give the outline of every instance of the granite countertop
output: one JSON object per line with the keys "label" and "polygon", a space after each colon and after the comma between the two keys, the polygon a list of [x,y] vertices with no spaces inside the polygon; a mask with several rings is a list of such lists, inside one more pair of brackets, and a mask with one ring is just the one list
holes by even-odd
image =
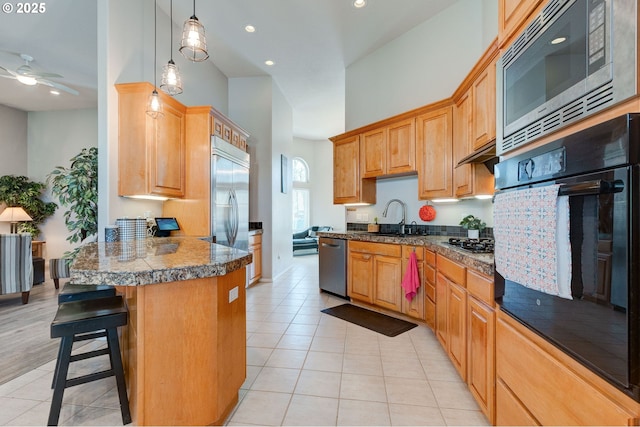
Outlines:
{"label": "granite countertop", "polygon": [[231,272],[246,266],[252,262],[252,255],[244,251],[212,243],[193,237],[167,237],[111,243],[101,242],[84,245],[70,269],[71,283],[84,284],[103,284],[117,286],[137,286],[219,276],[223,276]]}
{"label": "granite countertop", "polygon": [[422,235],[391,236],[361,231],[349,231],[344,233],[332,232],[318,232],[319,237],[324,237],[380,243],[423,246],[450,259],[487,276],[493,277],[494,273],[494,258],[493,254],[475,254],[448,244],[448,236]]}

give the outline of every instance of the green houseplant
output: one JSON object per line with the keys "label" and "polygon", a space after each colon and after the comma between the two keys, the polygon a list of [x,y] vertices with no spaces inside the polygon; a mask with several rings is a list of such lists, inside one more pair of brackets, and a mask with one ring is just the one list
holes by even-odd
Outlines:
{"label": "green houseplant", "polygon": [[468,238],[479,238],[479,232],[486,228],[486,223],[481,220],[481,219],[476,217],[472,215],[467,215],[461,220],[459,225],[468,230]]}
{"label": "green houseplant", "polygon": [[[47,178],[52,187],[52,193],[57,196],[61,204],[69,208],[64,214],[65,224],[71,233],[66,240],[72,243],[83,242],[86,238],[97,234],[98,196],[98,151],[96,147],[82,149],[79,154],[70,159],[71,165],[67,168],[58,165]],[[79,248],[65,253],[64,257],[70,259],[74,258]]]}
{"label": "green houseplant", "polygon": [[8,207],[22,207],[33,220],[29,222],[20,222],[17,230],[22,233],[30,233],[34,239],[40,234],[39,225],[43,223],[49,216],[53,215],[57,208],[57,204],[53,202],[46,202],[41,199],[43,193],[46,187],[44,183],[31,181],[28,177],[24,176],[5,175],[0,178],[0,203],[4,203]]}

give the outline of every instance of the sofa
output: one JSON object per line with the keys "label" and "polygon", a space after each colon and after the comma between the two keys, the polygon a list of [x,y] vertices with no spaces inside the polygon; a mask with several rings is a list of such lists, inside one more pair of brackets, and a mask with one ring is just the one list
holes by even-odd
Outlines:
{"label": "sofa", "polygon": [[328,226],[313,226],[305,230],[294,234],[293,235],[293,252],[295,253],[296,250],[314,250],[318,253],[318,239],[317,232],[322,231],[330,231],[332,228]]}

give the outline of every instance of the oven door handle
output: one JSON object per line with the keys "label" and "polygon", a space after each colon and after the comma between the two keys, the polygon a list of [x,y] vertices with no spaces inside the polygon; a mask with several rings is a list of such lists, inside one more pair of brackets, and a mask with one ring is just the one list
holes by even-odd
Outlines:
{"label": "oven door handle", "polygon": [[622,192],[624,188],[624,183],[620,180],[611,181],[599,180],[595,180],[589,181],[571,184],[564,184],[559,188],[558,193],[559,196],[580,196],[604,194],[608,194]]}

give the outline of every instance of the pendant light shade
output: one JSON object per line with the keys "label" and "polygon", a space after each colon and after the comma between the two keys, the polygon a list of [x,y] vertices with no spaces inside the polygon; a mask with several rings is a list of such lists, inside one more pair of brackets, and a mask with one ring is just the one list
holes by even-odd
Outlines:
{"label": "pendant light shade", "polygon": [[157,0],[154,3],[154,58],[153,65],[154,85],[154,89],[152,93],[149,97],[147,102],[146,113],[147,114],[154,119],[155,119],[162,115],[163,113],[162,103],[161,103],[157,89],[156,70],[156,66],[157,34]]}
{"label": "pendant light shade", "polygon": [[170,37],[170,59],[167,64],[163,67],[163,71],[160,88],[166,93],[172,96],[179,94],[183,92],[182,86],[182,82],[178,67],[175,64],[172,57],[173,35],[173,21],[172,14],[173,6],[172,8],[173,1],[171,0],[170,5],[170,30],[171,28]]}
{"label": "pendant light shade", "polygon": [[163,110],[162,103],[159,96],[159,93],[154,88],[154,90],[148,99],[146,113],[150,116],[155,119],[163,115]]}
{"label": "pendant light shade", "polygon": [[204,27],[195,15],[195,0],[194,1],[194,11],[192,16],[184,22],[181,46],[179,50],[184,57],[194,62],[201,62],[205,60],[209,57],[207,50],[207,46]]}

